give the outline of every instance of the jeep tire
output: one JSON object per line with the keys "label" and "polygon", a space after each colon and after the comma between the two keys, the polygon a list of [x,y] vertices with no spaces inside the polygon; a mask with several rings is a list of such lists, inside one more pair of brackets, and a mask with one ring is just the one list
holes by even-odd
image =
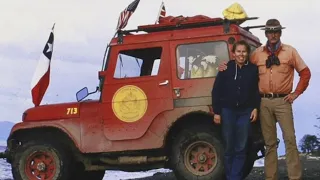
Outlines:
{"label": "jeep tire", "polygon": [[64,150],[58,145],[53,142],[48,142],[37,140],[34,141],[30,141],[23,144],[17,149],[13,158],[12,167],[12,172],[14,180],[35,180],[44,177],[43,179],[48,180],[69,180],[69,174],[70,162]]}
{"label": "jeep tire", "polygon": [[217,137],[211,129],[205,125],[200,125],[191,127],[182,130],[173,141],[172,146],[170,158],[170,164],[177,179],[180,180],[202,180],[223,179],[224,175],[223,156],[223,146],[220,142]]}

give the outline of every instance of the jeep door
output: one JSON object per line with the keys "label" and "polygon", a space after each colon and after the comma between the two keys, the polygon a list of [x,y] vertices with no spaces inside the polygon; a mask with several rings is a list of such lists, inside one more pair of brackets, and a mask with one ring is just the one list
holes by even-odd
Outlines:
{"label": "jeep door", "polygon": [[214,81],[214,77],[218,74],[218,66],[221,61],[228,61],[229,59],[228,43],[224,39],[226,38],[222,36],[220,37],[198,38],[179,40],[170,43],[171,54],[174,59],[170,62],[173,70],[172,81],[174,105],[176,107],[181,107],[204,106],[211,105],[211,93]]}
{"label": "jeep door", "polygon": [[162,112],[173,109],[171,74],[169,56],[169,42],[154,42],[150,43],[114,46],[110,55],[110,61],[108,65],[108,74],[105,80],[102,97],[103,118],[104,124],[104,134],[107,139],[112,140],[120,140],[137,139],[143,136],[147,131],[154,118]]}

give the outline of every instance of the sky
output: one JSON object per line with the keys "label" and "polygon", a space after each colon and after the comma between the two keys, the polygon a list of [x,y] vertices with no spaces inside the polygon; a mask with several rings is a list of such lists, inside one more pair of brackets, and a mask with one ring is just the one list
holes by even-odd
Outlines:
{"label": "sky", "polygon": [[[0,80],[0,111],[2,115],[0,121],[20,122],[23,111],[33,106],[31,98],[31,91],[30,84],[40,55],[48,38],[51,27],[55,22],[55,40],[51,65],[51,75],[50,84],[41,104],[76,101],[76,92],[86,85],[93,92],[98,84],[98,72],[101,68],[104,52],[107,44],[114,34],[120,12],[134,0],[122,0],[115,3],[105,0],[27,0],[13,0],[7,1],[1,0],[0,5],[0,27],[1,31],[0,40],[0,69],[1,73]],[[319,110],[320,98],[318,94],[320,76],[318,50],[320,24],[318,22],[320,1],[314,0],[240,0],[236,1],[226,0],[222,1],[206,0],[164,0],[167,15],[180,16],[178,15],[192,16],[201,14],[212,17],[222,17],[222,11],[234,2],[240,3],[250,17],[259,17],[258,20],[246,22],[242,25],[264,25],[268,18],[277,18],[286,28],[283,32],[282,41],[295,47],[308,65],[312,73],[312,77],[308,90],[293,103],[297,140],[301,139],[305,133],[316,134],[316,130],[313,126],[317,123],[316,117],[320,114]],[[139,25],[155,23],[162,0],[141,0],[136,12],[131,17],[126,29],[134,29]],[[263,32],[259,28],[251,31],[261,39],[264,44],[266,40]],[[284,152],[284,145],[280,144],[280,153]],[[281,131],[277,131],[282,143]],[[299,77],[296,73],[295,86]]]}

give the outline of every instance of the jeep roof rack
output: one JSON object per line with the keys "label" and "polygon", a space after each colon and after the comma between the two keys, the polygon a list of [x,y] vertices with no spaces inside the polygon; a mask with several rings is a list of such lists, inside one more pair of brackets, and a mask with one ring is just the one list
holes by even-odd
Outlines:
{"label": "jeep roof rack", "polygon": [[[148,33],[166,31],[171,30],[186,29],[193,28],[206,27],[223,25],[224,26],[224,30],[226,33],[229,32],[229,28],[230,24],[235,24],[239,25],[244,22],[248,20],[254,20],[259,18],[257,17],[247,17],[249,18],[237,19],[233,19],[231,20],[219,18],[212,18],[199,20],[189,21],[181,21],[165,23],[156,24],[139,26],[138,27],[137,29],[128,30],[124,30],[118,31],[118,35],[129,35],[134,32],[146,32]],[[259,26],[252,26],[244,27],[244,29],[248,31],[249,29],[263,27],[265,26],[263,25]]]}

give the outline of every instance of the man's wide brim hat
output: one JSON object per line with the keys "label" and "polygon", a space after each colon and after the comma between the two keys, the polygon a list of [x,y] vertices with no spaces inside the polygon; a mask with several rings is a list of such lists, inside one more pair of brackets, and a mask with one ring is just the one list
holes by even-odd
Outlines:
{"label": "man's wide brim hat", "polygon": [[285,27],[282,27],[282,26],[278,20],[276,19],[269,19],[266,23],[265,27],[260,29],[262,30],[271,31],[275,31],[283,29],[285,29]]}

